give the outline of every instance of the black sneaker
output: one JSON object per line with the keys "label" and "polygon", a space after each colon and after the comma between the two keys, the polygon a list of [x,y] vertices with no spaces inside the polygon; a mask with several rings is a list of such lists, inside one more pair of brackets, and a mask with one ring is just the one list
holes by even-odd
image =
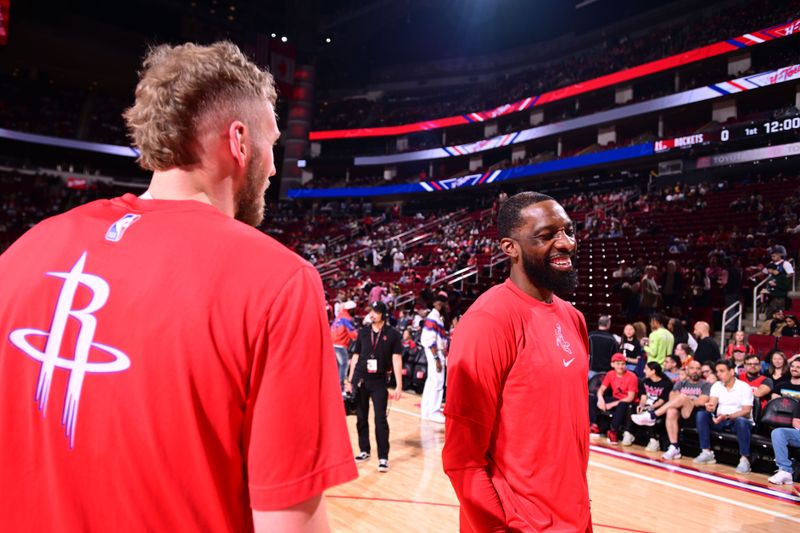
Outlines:
{"label": "black sneaker", "polygon": [[388,472],[389,468],[388,460],[386,459],[379,459],[379,464],[377,468],[378,471],[383,473]]}
{"label": "black sneaker", "polygon": [[362,452],[357,455],[354,457],[356,463],[361,463],[369,459],[370,455],[368,452]]}

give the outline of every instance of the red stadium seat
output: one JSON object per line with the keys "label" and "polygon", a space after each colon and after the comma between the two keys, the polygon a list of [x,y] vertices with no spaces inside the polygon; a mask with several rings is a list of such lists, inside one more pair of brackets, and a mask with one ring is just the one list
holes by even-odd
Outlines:
{"label": "red stadium seat", "polygon": [[748,342],[755,350],[762,360],[771,350],[775,349],[777,338],[771,335],[765,335],[751,334],[748,338]]}
{"label": "red stadium seat", "polygon": [[800,337],[779,337],[777,345],[779,350],[783,351],[788,358],[795,354],[800,353]]}

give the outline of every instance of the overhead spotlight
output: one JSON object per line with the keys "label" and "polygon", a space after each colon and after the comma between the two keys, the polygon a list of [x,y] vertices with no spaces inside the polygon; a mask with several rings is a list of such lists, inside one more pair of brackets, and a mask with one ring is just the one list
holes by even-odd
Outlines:
{"label": "overhead spotlight", "polygon": [[284,42],[284,43],[288,41],[288,38],[286,36],[282,36],[280,40],[282,41],[280,42]]}
{"label": "overhead spotlight", "polygon": [[274,38],[276,38],[277,37],[276,33],[271,33],[271,37]]}
{"label": "overhead spotlight", "polygon": [[331,43],[332,41],[333,40],[329,37],[328,36],[325,40],[326,43]]}

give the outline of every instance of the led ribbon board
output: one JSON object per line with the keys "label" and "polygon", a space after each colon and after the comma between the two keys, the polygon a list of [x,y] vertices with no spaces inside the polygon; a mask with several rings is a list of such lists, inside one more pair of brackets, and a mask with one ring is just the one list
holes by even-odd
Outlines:
{"label": "led ribbon board", "polygon": [[727,95],[800,79],[800,65],[792,65],[783,68],[706,86],[658,98],[556,123],[536,127],[467,144],[394,154],[374,156],[358,156],[354,158],[354,166],[362,166],[393,164],[417,161],[424,161],[472,154],[584,128],[609,123],[627,118],[718,98]]}
{"label": "led ribbon board", "polygon": [[395,126],[352,129],[313,131],[309,133],[309,141],[402,135],[489,120],[501,116],[521,111],[652,74],[703,60],[712,57],[788,36],[800,31],[800,18],[788,23],[778,25],[758,31],[744,34],[734,38],[646,63],[637,66],[534,96],[489,110]]}

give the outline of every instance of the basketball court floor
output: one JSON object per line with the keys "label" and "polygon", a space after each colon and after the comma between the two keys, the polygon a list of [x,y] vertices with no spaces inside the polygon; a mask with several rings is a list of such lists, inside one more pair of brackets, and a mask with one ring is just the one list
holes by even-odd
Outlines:
{"label": "basketball court floor", "polygon": [[[595,532],[721,532],[786,533],[800,531],[800,496],[789,486],[780,487],[770,486],[764,474],[737,475],[731,466],[715,465],[698,470],[688,457],[672,462],[660,461],[660,453],[647,453],[643,447],[609,447],[599,440],[592,442],[588,474]],[[419,419],[419,396],[405,392],[400,402],[390,402],[389,422],[391,431],[390,472],[378,473],[373,432],[373,456],[359,467],[360,478],[345,485],[334,487],[325,494],[332,530],[344,532],[412,532],[421,533],[458,531],[458,503],[448,479],[442,471],[441,452],[444,441],[444,426]],[[354,416],[348,416],[347,420],[354,452],[358,452]],[[370,420],[370,433],[375,430]]]}

